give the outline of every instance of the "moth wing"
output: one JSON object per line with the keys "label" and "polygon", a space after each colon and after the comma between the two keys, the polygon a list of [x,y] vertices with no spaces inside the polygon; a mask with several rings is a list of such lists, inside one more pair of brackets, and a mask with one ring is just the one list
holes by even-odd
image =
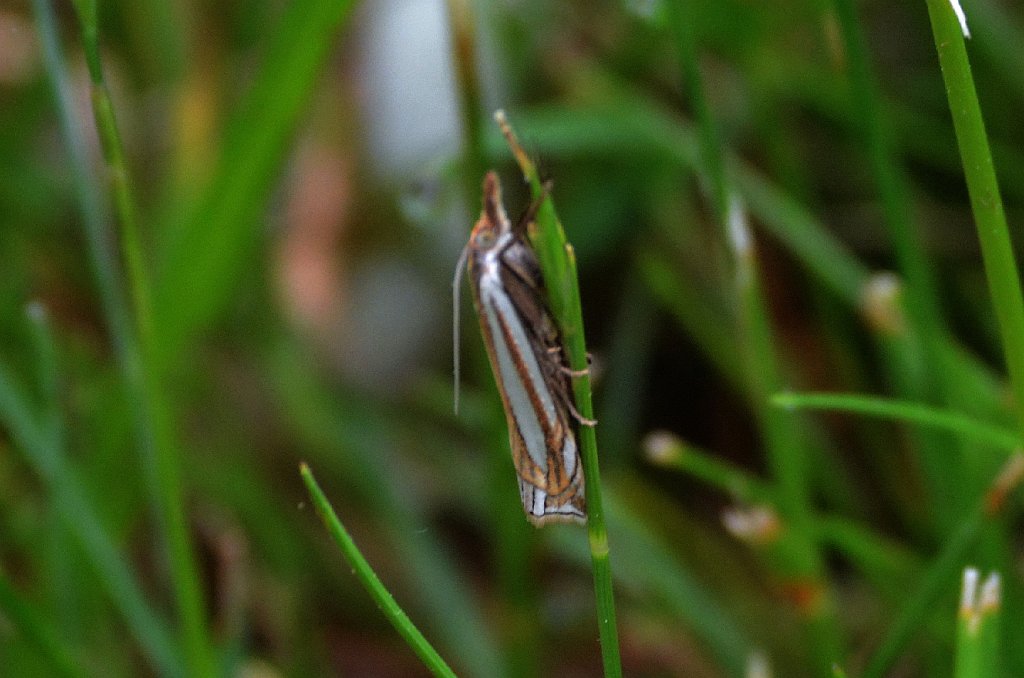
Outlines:
{"label": "moth wing", "polygon": [[[538,415],[535,422],[520,422],[517,418],[510,394],[518,390],[514,384],[506,383],[506,376],[501,367],[502,361],[498,354],[500,350],[513,364],[520,363],[527,358],[524,353],[531,353],[536,357],[536,346],[527,326],[523,328],[527,346],[496,335],[507,331],[507,322],[522,323],[519,312],[510,297],[512,311],[518,317],[509,320],[498,319],[494,330],[488,319],[497,312],[497,306],[508,308],[508,304],[497,304],[484,298],[495,292],[486,290],[487,283],[481,280],[474,280],[474,299],[476,304],[485,346],[502,401],[508,429],[513,460],[518,476],[541,488],[545,485],[548,471],[547,463],[550,459],[549,444],[545,438],[543,453],[538,448],[536,460],[531,454],[521,427],[525,425],[537,434],[544,428]],[[539,372],[546,385],[546,368],[538,363]],[[518,375],[511,378],[517,379]]]}
{"label": "moth wing", "polygon": [[500,274],[503,286],[523,326],[530,330],[529,339],[532,351],[540,366],[546,389],[555,398],[558,423],[551,430],[546,444],[548,460],[544,484],[537,486],[550,495],[557,497],[574,485],[577,478],[582,478],[575,438],[575,422],[568,409],[573,403],[572,384],[567,372],[557,328],[544,301],[545,295],[540,269],[534,253],[522,238],[517,238],[502,252]]}

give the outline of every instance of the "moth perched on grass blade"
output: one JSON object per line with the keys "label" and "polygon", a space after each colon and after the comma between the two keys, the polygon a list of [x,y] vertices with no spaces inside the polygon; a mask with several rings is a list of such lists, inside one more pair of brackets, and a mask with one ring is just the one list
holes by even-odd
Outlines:
{"label": "moth perched on grass blade", "polygon": [[574,404],[570,370],[566,363],[558,329],[548,310],[541,272],[535,254],[525,238],[525,228],[531,216],[532,209],[514,229],[502,205],[500,185],[496,173],[488,172],[483,183],[483,211],[460,258],[454,282],[456,310],[460,278],[467,261],[475,305],[489,359],[505,409],[513,459],[518,476],[520,495],[528,520],[538,526],[551,522],[586,522],[583,473],[576,434],[578,425],[594,425],[578,415]]}

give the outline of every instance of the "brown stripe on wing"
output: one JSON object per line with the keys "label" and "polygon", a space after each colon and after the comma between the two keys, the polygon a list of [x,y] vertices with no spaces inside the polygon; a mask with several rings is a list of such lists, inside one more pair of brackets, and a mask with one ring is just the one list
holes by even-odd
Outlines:
{"label": "brown stripe on wing", "polygon": [[586,503],[582,488],[581,486],[578,493],[564,496],[565,497],[554,497],[550,496],[546,498],[546,506],[559,507],[569,504],[578,511],[582,516],[586,516]]}
{"label": "brown stripe on wing", "polygon": [[539,271],[534,254],[523,242],[516,240],[505,248],[502,254],[502,265],[499,272],[505,289],[520,321],[527,328],[531,351],[536,356],[546,388],[551,395],[556,409],[557,422],[549,427],[545,426],[545,440],[548,462],[545,484],[540,486],[551,494],[560,494],[570,486],[577,473],[567,474],[562,451],[567,436],[573,435],[574,429],[565,404],[572,401],[571,381],[567,377],[562,365],[562,353],[556,326],[544,303]]}
{"label": "brown stripe on wing", "polygon": [[[560,485],[562,472],[560,461],[556,466],[552,467],[552,448],[560,450],[566,432],[556,409],[556,421],[554,426],[548,421],[541,396],[531,378],[523,353],[523,347],[516,344],[510,328],[505,318],[498,314],[498,323],[520,379],[529,398],[531,407],[536,415],[544,437],[548,464],[547,474],[535,463],[527,453],[524,460],[530,468],[526,474],[517,462],[517,469],[524,478],[538,487],[546,490],[552,478],[558,479]],[[552,393],[552,403],[557,409],[558,405],[557,397]]]}
{"label": "brown stripe on wing", "polygon": [[[557,396],[558,404],[572,412],[575,406],[570,375],[571,367],[567,362],[557,326],[544,301],[545,292],[539,277],[539,268],[533,280],[525,270],[537,266],[533,252],[521,241],[515,241],[503,250],[499,274],[502,284],[522,324],[527,329],[531,347],[541,368],[548,390]],[[565,416],[565,430],[572,430],[570,416]]]}
{"label": "brown stripe on wing", "polygon": [[[549,460],[549,468],[557,465],[559,473],[555,477],[549,472],[549,479],[548,492],[553,498],[572,492],[574,487],[581,485],[583,479],[581,469],[578,446],[575,451],[576,459],[571,472],[567,472],[564,460],[564,447],[568,440],[568,437],[559,448],[548,450]],[[557,454],[557,460],[553,457]],[[563,499],[560,503],[565,503]]]}
{"label": "brown stripe on wing", "polygon": [[534,253],[525,242],[519,239],[513,239],[501,252],[501,266],[499,272],[503,286],[525,326],[536,339],[546,348],[560,346],[557,327],[551,316],[545,301],[546,295],[539,266]]}
{"label": "brown stripe on wing", "polygon": [[511,451],[515,468],[518,474],[525,480],[539,487],[544,484],[544,470],[534,463],[529,453],[523,436],[513,412],[507,396],[507,392],[499,365],[498,358],[494,349],[494,339],[477,291],[479,287],[478,282],[474,279],[474,299],[486,350],[498,388],[506,418]]}

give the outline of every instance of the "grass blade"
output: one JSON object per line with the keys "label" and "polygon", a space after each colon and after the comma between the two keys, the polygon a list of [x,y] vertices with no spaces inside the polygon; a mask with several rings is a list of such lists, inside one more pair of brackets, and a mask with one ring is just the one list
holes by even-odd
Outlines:
{"label": "grass blade", "polygon": [[38,655],[48,663],[52,675],[65,676],[69,678],[84,678],[88,675],[75,660],[52,626],[40,617],[33,605],[20,597],[2,573],[0,573],[0,610],[8,622],[23,635],[25,639],[35,647]]}
{"label": "grass blade", "polygon": [[241,270],[253,263],[252,254],[264,231],[259,225],[260,217],[307,103],[315,89],[319,72],[331,53],[335,36],[351,14],[355,1],[321,2],[317,0],[301,0],[289,3],[284,16],[272,34],[263,68],[228,126],[219,163],[213,177],[183,223],[174,227],[162,256],[154,291],[154,307],[161,328],[162,359],[173,361],[186,344],[213,321],[239,283]]}
{"label": "grass blade", "polygon": [[977,568],[967,567],[963,573],[961,603],[957,619],[955,678],[994,678],[1001,675],[999,665],[999,630],[1002,604],[1001,595],[1001,578],[993,571],[982,584]]}
{"label": "grass blade", "polygon": [[927,0],[932,29],[953,121],[990,292],[998,321],[1019,424],[1024,432],[1024,353],[1019,348],[1024,345],[1024,295],[1021,290],[1020,279],[983,119],[959,22],[948,0]]}
{"label": "grass blade", "polygon": [[[164,623],[150,607],[131,571],[119,554],[82,489],[83,485],[68,464],[63,432],[64,422],[52,413],[45,418],[46,424],[39,423],[27,395],[17,384],[10,369],[0,362],[0,420],[47,488],[56,511],[79,542],[111,599],[126,621],[129,630],[156,671],[163,676],[182,676],[177,649]],[[42,322],[44,316],[36,311],[34,320],[40,325],[36,334],[52,344],[52,338]],[[41,346],[43,355],[53,355],[52,346]],[[44,371],[51,372],[52,366]]]}
{"label": "grass blade", "polygon": [[304,463],[300,467],[300,472],[315,507],[325,526],[360,580],[385,615],[399,633],[435,676],[455,676],[455,674],[413,624],[376,575],[353,541],[316,481],[308,465]]}
{"label": "grass blade", "polygon": [[887,419],[918,424],[952,432],[967,438],[1009,451],[1021,446],[1021,437],[1013,431],[984,423],[963,414],[940,410],[916,403],[852,394],[809,393],[805,394],[779,393],[772,397],[771,403],[778,407],[790,409],[812,409],[846,411]]}
{"label": "grass blade", "polygon": [[[583,375],[573,380],[575,401],[581,415],[587,419],[593,419],[593,408],[575,258],[571,246],[567,242],[549,192],[544,190],[536,167],[519,144],[503,113],[499,110],[495,117],[530,188],[534,200],[541,201],[530,235],[541,266],[553,316],[559,326],[571,369]],[[592,561],[601,648],[605,676],[617,677],[622,675],[610,561],[610,550],[601,490],[595,426],[580,426],[580,444],[585,483],[588,519],[587,525]]]}
{"label": "grass blade", "polygon": [[885,675],[903,648],[922,626],[936,600],[955,577],[969,548],[976,543],[982,531],[1001,511],[1024,477],[1024,455],[1018,452],[1008,460],[994,481],[968,517],[964,519],[944,544],[940,552],[933,560],[895,618],[878,649],[871,659],[863,674],[867,678],[880,678]]}

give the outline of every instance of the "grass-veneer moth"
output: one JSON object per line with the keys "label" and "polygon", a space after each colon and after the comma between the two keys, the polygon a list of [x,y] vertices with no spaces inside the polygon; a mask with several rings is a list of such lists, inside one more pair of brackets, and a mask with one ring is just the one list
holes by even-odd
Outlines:
{"label": "grass-veneer moth", "polygon": [[[517,473],[521,500],[528,519],[537,527],[553,522],[586,522],[586,510],[583,475],[577,437],[578,426],[595,424],[581,417],[575,407],[571,380],[574,372],[567,366],[558,328],[549,311],[541,272],[536,256],[525,236],[525,230],[536,209],[531,208],[514,228],[502,206],[500,185],[496,173],[489,172],[483,182],[483,209],[457,265],[454,284],[456,310],[460,278],[467,261],[475,305],[486,349],[506,413],[512,456]],[[456,383],[458,377],[456,347]]]}

